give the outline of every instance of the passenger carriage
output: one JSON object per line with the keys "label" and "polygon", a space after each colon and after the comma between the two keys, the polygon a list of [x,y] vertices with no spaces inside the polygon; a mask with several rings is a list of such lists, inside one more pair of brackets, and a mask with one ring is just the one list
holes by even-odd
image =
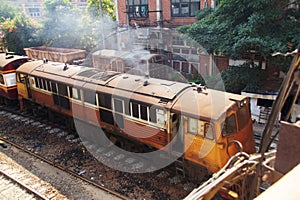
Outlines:
{"label": "passenger carriage", "polygon": [[219,170],[233,154],[239,151],[244,151],[248,153],[255,153],[251,116],[250,116],[249,99],[243,96],[209,89],[196,85],[127,74],[121,74],[117,72],[104,72],[97,69],[80,66],[65,65],[61,63],[34,61],[23,65],[17,70],[17,82],[20,103],[27,102],[33,102],[58,112],[95,126],[99,126],[118,138],[127,138],[152,147],[156,149],[163,149],[171,154],[181,156],[188,170],[197,173],[200,166],[207,168],[211,173]]}

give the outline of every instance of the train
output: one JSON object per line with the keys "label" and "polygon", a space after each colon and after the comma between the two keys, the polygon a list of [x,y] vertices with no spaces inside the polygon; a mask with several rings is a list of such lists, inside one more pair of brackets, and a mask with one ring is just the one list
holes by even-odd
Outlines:
{"label": "train", "polygon": [[7,52],[9,53],[0,53],[0,102],[3,103],[7,104],[11,101],[17,100],[18,96],[16,82],[16,69],[21,65],[29,60],[28,57],[15,55],[11,52]]}
{"label": "train", "polygon": [[2,98],[12,100],[11,91],[15,90],[14,96],[18,101],[21,110],[28,108],[40,108],[63,115],[70,119],[78,120],[95,127],[100,127],[106,131],[109,137],[122,141],[127,140],[156,149],[162,149],[171,155],[179,155],[180,160],[187,175],[195,178],[203,172],[211,174],[216,172],[222,168],[231,156],[240,151],[248,153],[255,153],[254,137],[250,109],[250,99],[244,96],[211,89],[196,84],[179,82],[113,71],[105,71],[95,68],[49,61],[45,60],[23,60],[16,56],[1,55],[2,59],[0,75],[7,82],[6,76],[9,66],[16,66],[14,70],[10,72],[15,74],[15,85],[12,90],[7,84],[0,84]]}

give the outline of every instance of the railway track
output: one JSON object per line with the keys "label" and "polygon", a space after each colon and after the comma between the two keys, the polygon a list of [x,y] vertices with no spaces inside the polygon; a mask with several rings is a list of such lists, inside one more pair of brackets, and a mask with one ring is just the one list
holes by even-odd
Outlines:
{"label": "railway track", "polygon": [[[80,138],[72,133],[68,132],[61,127],[53,125],[42,118],[36,118],[26,113],[25,114],[13,109],[2,109],[0,105],[0,116],[8,118],[16,122],[12,122],[12,126],[18,125],[14,123],[21,123],[24,126],[32,127],[31,129],[41,133],[45,132],[49,135],[57,138],[61,140],[65,140],[79,149],[84,146],[89,146],[89,148],[97,148],[98,155],[97,159],[103,162],[111,161],[117,163],[115,164],[123,163],[124,167],[132,169],[147,168],[151,171],[152,166],[149,160],[142,157],[127,157],[126,155],[118,154],[111,150],[109,146],[99,148],[88,143],[83,144]],[[118,192],[107,188],[104,182],[97,180],[97,174],[90,174],[91,170],[87,168],[78,168],[71,165],[70,164],[64,165],[62,160],[54,159],[50,157],[40,155],[39,149],[41,145],[43,149],[43,144],[35,142],[31,146],[29,143],[33,140],[28,140],[28,144],[16,144],[9,134],[5,134],[5,137],[2,136],[0,131],[0,140],[3,140],[7,144],[15,147],[43,161],[80,179],[100,189],[121,199],[127,199],[132,196],[127,190],[133,190],[130,188],[117,189]],[[159,173],[154,175],[160,178],[164,178],[169,179],[170,185],[179,183],[183,180],[179,177],[173,176],[168,173],[168,170],[164,170]],[[188,182],[183,184],[183,187],[186,193],[196,186],[192,183]],[[164,198],[169,198],[159,191],[157,191],[157,194],[152,194]],[[126,174],[117,172],[122,176],[126,176],[130,183],[132,178]],[[122,180],[117,184],[121,185],[124,184],[126,188],[127,183]],[[137,181],[136,185],[143,184],[143,181]],[[145,186],[149,185],[149,182],[144,182]]]}
{"label": "railway track", "polygon": [[[17,144],[4,137],[0,136],[0,140],[4,141],[7,144],[11,145],[16,148],[28,154],[37,158],[42,161],[47,163],[57,168],[70,174],[75,177],[80,179],[93,186],[117,197],[121,199],[128,199],[128,198],[116,192],[106,188],[84,177],[79,173],[77,173],[46,158],[33,152],[31,148],[27,148]],[[13,110],[9,110],[11,111],[0,111],[0,115],[5,115],[11,118],[11,119],[18,120],[24,123],[24,125],[32,125],[39,128],[44,129],[50,133],[51,134],[57,134],[59,138],[60,137],[65,137],[65,139],[72,143],[76,143],[80,145],[81,140],[70,133],[61,129],[57,127],[53,128],[52,125],[46,124],[42,122],[40,122],[36,120],[32,117],[30,116],[17,113],[12,114]],[[3,170],[7,172],[8,169]],[[26,186],[25,183],[24,186]],[[49,198],[44,198],[47,199]]]}
{"label": "railway track", "polygon": [[9,175],[5,173],[6,172],[0,170],[0,193],[2,197],[3,198],[10,199],[8,198],[25,199],[49,199],[35,190],[29,187],[25,184],[13,178]]}
{"label": "railway track", "polygon": [[[255,126],[257,125],[254,125],[254,133],[255,147],[258,153],[258,149],[259,150],[262,138],[262,132],[264,127],[260,127],[259,129],[261,130],[256,130]],[[277,148],[278,136],[273,140],[273,141],[270,146],[270,150],[276,149]],[[279,127],[274,127],[272,133],[273,131],[271,138],[274,137],[274,136],[279,129]]]}
{"label": "railway track", "polygon": [[62,195],[54,188],[49,184],[41,180],[37,177],[30,173],[28,171],[13,164],[8,160],[1,156],[2,158],[0,162],[1,163],[0,168],[0,191],[1,199],[34,199],[51,200],[58,199],[62,200],[67,198]]}

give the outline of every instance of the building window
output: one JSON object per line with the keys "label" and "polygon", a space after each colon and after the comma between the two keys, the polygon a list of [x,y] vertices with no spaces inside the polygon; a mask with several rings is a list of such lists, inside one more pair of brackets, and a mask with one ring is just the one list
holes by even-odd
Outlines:
{"label": "building window", "polygon": [[194,17],[196,14],[200,9],[200,0],[171,0],[171,7],[172,17]]}
{"label": "building window", "polygon": [[148,0],[127,0],[126,2],[126,6],[129,18],[148,18]]}
{"label": "building window", "polygon": [[29,8],[29,13],[31,17],[40,17],[40,9],[38,8]]}

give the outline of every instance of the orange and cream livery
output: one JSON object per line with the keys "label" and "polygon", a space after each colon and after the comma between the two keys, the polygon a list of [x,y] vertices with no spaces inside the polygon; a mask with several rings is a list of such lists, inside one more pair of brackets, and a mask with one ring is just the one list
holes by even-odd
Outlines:
{"label": "orange and cream livery", "polygon": [[37,61],[31,61],[20,66],[17,70],[17,87],[21,106],[28,103],[41,105],[46,108],[95,126],[100,126],[116,138],[127,138],[133,141],[144,144],[155,149],[163,149],[174,155],[181,155],[186,170],[192,176],[197,176],[199,169],[205,168],[210,172],[218,172],[232,155],[239,151],[254,153],[254,139],[250,112],[249,99],[244,96],[214,90],[193,84],[176,82],[109,71],[104,72],[97,69],[82,66],[68,65],[61,63]]}
{"label": "orange and cream livery", "polygon": [[16,74],[15,72],[18,67],[24,63],[28,61],[28,58],[23,56],[14,55],[9,53],[0,53],[0,101],[17,100],[18,94],[17,96],[16,79]]}

